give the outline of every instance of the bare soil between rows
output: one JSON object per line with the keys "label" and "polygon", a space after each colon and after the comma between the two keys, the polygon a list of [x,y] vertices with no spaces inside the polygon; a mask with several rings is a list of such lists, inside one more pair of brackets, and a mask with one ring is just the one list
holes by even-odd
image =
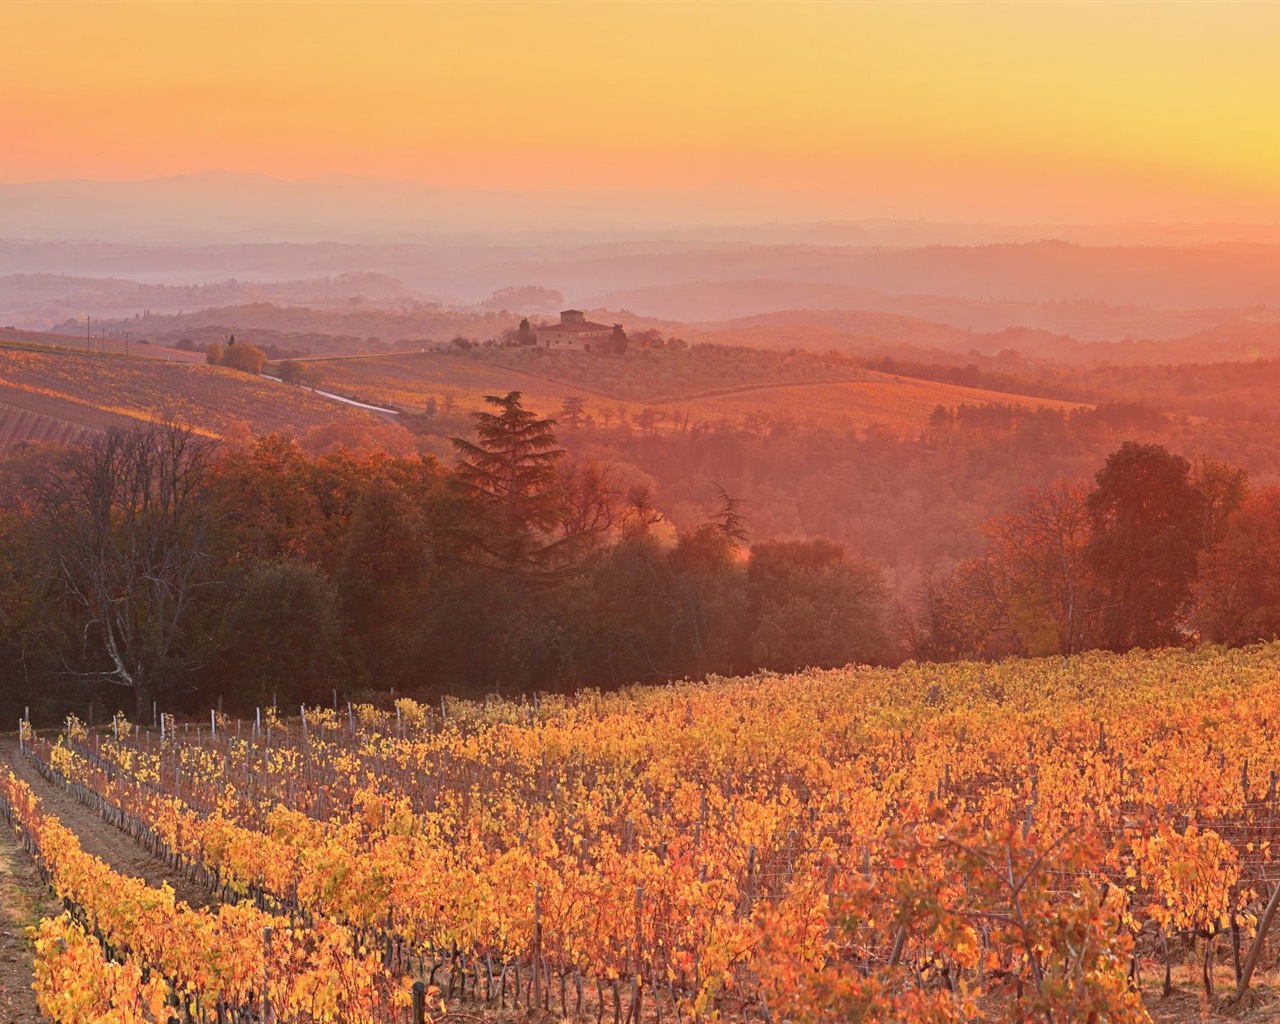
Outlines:
{"label": "bare soil between rows", "polygon": [[37,923],[40,917],[55,911],[58,905],[40,878],[33,860],[27,855],[15,833],[0,826],[0,1020],[8,1024],[37,1024],[42,1020],[33,989],[32,951],[25,934],[27,928]]}
{"label": "bare soil between rows", "polygon": [[56,816],[63,825],[76,833],[83,849],[104,861],[116,872],[140,878],[155,887],[168,882],[178,898],[193,907],[209,906],[216,901],[208,890],[153,856],[124,832],[105,821],[94,811],[80,803],[72,794],[46,780],[19,749],[16,739],[5,737],[0,743],[0,768],[6,767],[29,786],[40,799],[46,811]]}

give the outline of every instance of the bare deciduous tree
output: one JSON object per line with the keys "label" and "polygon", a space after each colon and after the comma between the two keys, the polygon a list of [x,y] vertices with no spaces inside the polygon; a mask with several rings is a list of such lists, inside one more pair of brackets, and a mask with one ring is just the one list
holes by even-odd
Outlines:
{"label": "bare deciduous tree", "polygon": [[113,429],[67,452],[57,474],[40,487],[39,500],[52,533],[51,560],[67,600],[83,619],[81,658],[89,675],[132,690],[139,719],[150,712],[151,696],[172,683],[198,660],[198,645],[188,637],[190,612],[201,589],[210,585],[206,544],[213,520],[204,497],[215,445],[188,428],[169,423]]}

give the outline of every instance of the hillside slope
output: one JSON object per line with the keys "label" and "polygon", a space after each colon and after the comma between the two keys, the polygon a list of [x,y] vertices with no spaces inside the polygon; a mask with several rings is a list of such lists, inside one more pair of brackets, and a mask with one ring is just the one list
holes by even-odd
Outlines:
{"label": "hillside slope", "polygon": [[350,417],[366,419],[370,415],[299,389],[218,367],[121,356],[0,347],[0,448],[25,440],[67,441],[86,431],[100,431],[115,422],[171,420],[187,423],[209,436],[287,430],[296,432]]}
{"label": "hillside slope", "polygon": [[1073,403],[1016,395],[865,370],[842,358],[721,349],[629,353],[620,359],[573,353],[535,353],[499,350],[462,356],[429,352],[305,361],[325,390],[418,413],[433,399],[439,409],[479,410],[485,395],[521,391],[530,407],[545,415],[555,415],[569,395],[583,399],[586,415],[605,420],[625,416],[649,429],[660,429],[664,422],[683,425],[754,420],[792,421],[864,429],[877,425],[901,434],[919,431],[934,408],[997,403],[1028,407],[1071,408]]}

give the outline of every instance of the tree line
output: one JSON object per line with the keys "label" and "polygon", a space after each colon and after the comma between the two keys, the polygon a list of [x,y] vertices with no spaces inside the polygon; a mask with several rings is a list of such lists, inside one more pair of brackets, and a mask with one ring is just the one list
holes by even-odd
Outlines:
{"label": "tree line", "polygon": [[1109,456],[1093,482],[1061,481],[1027,491],[1015,510],[987,521],[983,554],[961,562],[946,579],[929,587],[923,599],[920,654],[936,658],[1066,654],[1094,648],[1122,651],[1204,641],[1235,645],[1280,638],[1280,487],[1252,487],[1244,469],[1206,459],[1194,465],[1160,445],[1126,442]]}
{"label": "tree line", "polygon": [[475,415],[471,436],[454,438],[455,463],[340,450],[314,458],[283,434],[227,446],[175,423],[117,427],[65,449],[19,447],[0,466],[0,647],[5,714],[61,715],[69,708],[150,716],[153,702],[167,708],[282,706],[388,692],[469,695],[619,684],[769,668],[891,660],[896,656],[886,588],[878,568],[820,540],[750,543],[740,503],[721,491],[716,512],[697,527],[678,532],[662,519],[644,485],[623,486],[607,466],[567,457],[550,420],[532,414],[516,392],[488,399],[489,409]]}
{"label": "tree line", "polygon": [[20,446],[0,466],[0,713],[60,716],[70,707],[85,715],[122,708],[145,719],[153,707],[200,710],[221,702],[230,710],[401,693],[475,696],[867,662],[1037,655],[1211,641],[1239,645],[1280,636],[1280,488],[1252,487],[1245,471],[1221,462],[1192,463],[1159,445],[1127,442],[1112,452],[1092,483],[1067,480],[1027,491],[1015,509],[986,523],[982,553],[931,577],[915,603],[894,599],[881,567],[827,540],[752,540],[744,503],[719,489],[704,522],[678,530],[659,512],[647,482],[626,482],[615,467],[566,454],[554,420],[537,417],[514,391],[473,416],[470,435],[453,438],[454,461],[339,449],[315,456],[279,433],[228,445],[173,423],[114,428],[69,448]]}

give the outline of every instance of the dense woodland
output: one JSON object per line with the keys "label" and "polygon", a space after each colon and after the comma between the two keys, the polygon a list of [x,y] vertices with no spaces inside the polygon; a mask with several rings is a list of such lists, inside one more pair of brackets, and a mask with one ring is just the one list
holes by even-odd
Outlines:
{"label": "dense woodland", "polygon": [[[763,408],[746,422],[731,424],[620,417],[607,408],[558,411],[560,440],[574,457],[614,466],[649,487],[659,508],[680,528],[691,529],[714,511],[718,484],[741,500],[755,538],[828,538],[882,567],[899,602],[913,604],[924,581],[981,552],[985,542],[983,523],[1018,506],[1026,491],[1062,480],[1091,480],[1111,452],[1128,440],[1161,445],[1188,458],[1191,463],[1220,462],[1241,466],[1260,486],[1280,480],[1280,430],[1243,420],[1191,420],[1135,403],[1112,403],[1080,409],[1028,408],[998,403],[936,410],[915,434],[838,424],[834,409],[831,422],[797,419],[785,409]],[[418,430],[455,432],[466,428],[462,419],[439,415],[436,422],[411,424]]]}
{"label": "dense woodland", "polygon": [[[536,416],[513,394],[496,398],[453,440],[450,460],[339,447],[314,455],[284,434],[221,445],[176,424],[113,429],[67,449],[20,446],[0,468],[0,658],[6,714],[126,710],[146,717],[154,700],[169,708],[328,702],[334,695],[525,692],[818,665],[1158,646],[1196,638],[1239,644],[1280,635],[1280,490],[1250,485],[1248,472],[1223,460],[1190,461],[1158,444],[1119,440],[1095,460],[1099,446],[1166,421],[1144,409],[1027,413],[1001,407],[938,412],[923,443],[766,430],[755,436],[623,431],[592,433],[572,408],[564,425]],[[863,534],[857,552],[835,541],[768,539],[789,535],[731,487],[720,486],[703,518],[678,528],[657,508],[656,495],[679,502],[676,480],[753,479],[759,496],[784,464],[808,483],[791,488],[838,522],[876,524],[899,540],[918,529],[921,559],[937,544],[950,554],[904,590]],[[957,509],[956,487],[1008,481],[1011,513],[987,520],[967,557],[953,557],[966,544],[933,535]],[[1022,463],[1063,478],[1028,491]],[[904,472],[916,472],[920,491],[903,487]],[[920,517],[936,501],[939,519]],[[823,534],[820,517],[804,532]]]}

